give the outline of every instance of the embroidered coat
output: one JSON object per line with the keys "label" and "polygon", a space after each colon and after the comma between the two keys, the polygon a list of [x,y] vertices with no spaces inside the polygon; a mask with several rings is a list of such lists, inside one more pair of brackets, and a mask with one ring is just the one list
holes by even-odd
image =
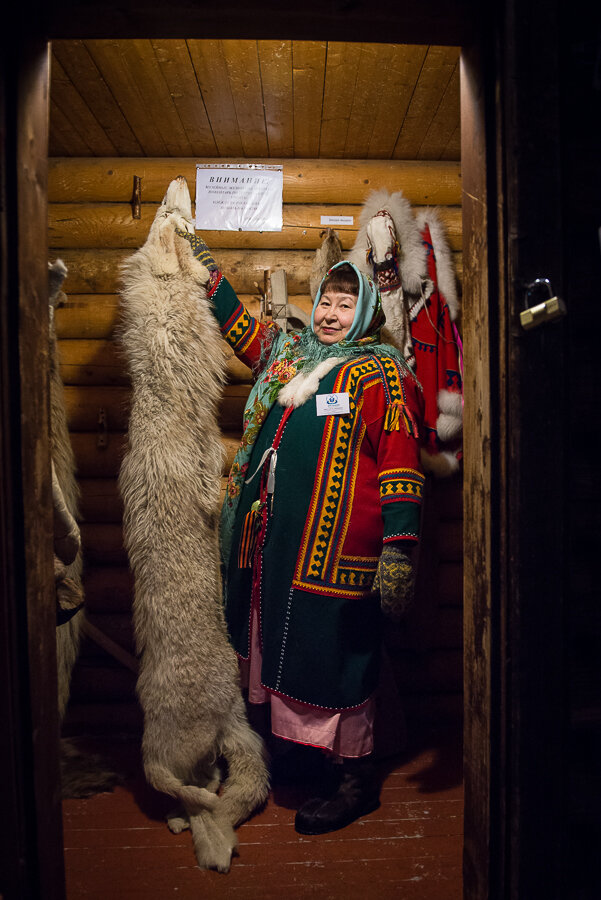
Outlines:
{"label": "embroidered coat", "polygon": [[[419,422],[422,414],[420,389],[393,358],[367,354],[340,362],[321,380],[317,394],[348,393],[349,413],[318,416],[315,396],[291,411],[274,402],[261,422],[261,410],[245,410],[245,432],[259,428],[245,472],[231,472],[228,489],[238,502],[225,581],[225,611],[232,644],[241,658],[249,657],[251,609],[258,604],[262,658],[261,684],[272,692],[316,707],[339,710],[361,706],[377,688],[381,624],[380,600],[370,592],[383,542],[398,541],[410,548],[418,539],[420,506],[424,479],[419,464],[419,443],[411,423]],[[223,334],[241,360],[256,370],[270,328],[249,315],[224,278],[211,297]],[[253,566],[240,567],[239,547],[243,545],[252,504],[264,500],[268,464],[260,464],[274,443],[278,446],[273,496],[266,502]],[[290,363],[278,361],[257,377],[287,382],[294,374],[294,336],[290,337]],[[400,409],[406,414],[391,424],[390,409]]]}

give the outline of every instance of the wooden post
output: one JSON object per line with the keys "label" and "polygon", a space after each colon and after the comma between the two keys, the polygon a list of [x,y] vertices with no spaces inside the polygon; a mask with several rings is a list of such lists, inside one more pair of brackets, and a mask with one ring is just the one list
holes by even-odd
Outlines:
{"label": "wooden post", "polygon": [[1,716],[0,743],[0,794],[3,800],[2,831],[0,838],[2,896],[59,900],[64,896],[61,805],[58,753],[59,737],[56,684],[56,615],[53,574],[48,381],[48,304],[46,242],[47,145],[49,73],[47,44],[45,40],[23,39],[11,32],[2,39],[2,173],[2,263],[0,335],[1,434],[0,457],[2,485],[1,540],[3,589],[0,608],[2,644],[0,679]]}

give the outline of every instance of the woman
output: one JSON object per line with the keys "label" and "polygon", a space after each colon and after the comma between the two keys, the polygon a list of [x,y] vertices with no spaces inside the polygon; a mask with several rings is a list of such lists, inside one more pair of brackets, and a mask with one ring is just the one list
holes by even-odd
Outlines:
{"label": "woman", "polygon": [[323,280],[315,300],[310,327],[290,334],[250,316],[217,266],[201,238],[192,237],[193,252],[210,270],[209,294],[223,334],[240,359],[250,366],[257,379],[245,408],[243,438],[231,470],[221,524],[227,623],[252,703],[269,703],[272,734],[289,741],[320,748],[339,763],[334,789],[303,804],[296,814],[295,827],[300,833],[319,834],[340,828],[379,806],[379,788],[372,763],[374,710],[380,654],[381,608],[390,615],[399,615],[411,599],[412,573],[410,552],[417,542],[423,479],[419,463],[419,424],[422,408],[420,387],[396,350],[379,342],[383,319],[377,287],[351,263],[336,264]]}

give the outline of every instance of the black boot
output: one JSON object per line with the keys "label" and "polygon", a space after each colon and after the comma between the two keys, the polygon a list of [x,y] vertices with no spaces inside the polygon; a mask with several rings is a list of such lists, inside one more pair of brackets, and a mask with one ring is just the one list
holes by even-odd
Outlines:
{"label": "black boot", "polygon": [[345,827],[358,818],[371,812],[379,807],[380,786],[375,766],[369,757],[355,759],[346,759],[336,767],[340,772],[337,786],[327,798],[313,798],[304,803],[297,812],[295,819],[295,829],[299,834],[314,835],[328,833]]}

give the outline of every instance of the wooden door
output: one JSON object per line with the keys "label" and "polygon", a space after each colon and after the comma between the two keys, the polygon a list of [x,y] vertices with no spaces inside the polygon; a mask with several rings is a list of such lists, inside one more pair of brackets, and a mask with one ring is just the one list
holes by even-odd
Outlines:
{"label": "wooden door", "polygon": [[466,897],[562,897],[563,771],[563,647],[564,533],[563,529],[565,413],[563,343],[566,337],[563,322],[525,331],[519,324],[527,287],[537,277],[549,277],[554,291],[561,295],[563,238],[561,210],[558,57],[559,37],[556,3],[506,0],[483,22],[478,41],[464,54],[462,77],[462,165],[464,184],[465,281],[469,289],[464,299],[465,383],[464,578],[465,648],[465,829],[464,872]]}

